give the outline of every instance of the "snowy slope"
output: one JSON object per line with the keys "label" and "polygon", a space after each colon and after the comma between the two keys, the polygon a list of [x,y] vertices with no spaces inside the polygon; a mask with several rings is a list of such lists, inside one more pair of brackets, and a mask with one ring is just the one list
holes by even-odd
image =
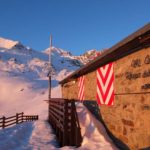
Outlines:
{"label": "snowy slope", "polygon": [[[4,38],[0,43],[0,70],[4,72],[7,72],[13,76],[24,76],[29,79],[33,79],[44,78],[46,77],[49,70],[49,66],[48,59],[49,58],[48,53],[48,49],[42,52],[39,52],[32,49],[24,46],[19,42],[15,42],[6,40],[5,42]],[[73,71],[79,68],[82,64],[80,61],[72,57],[70,53],[61,49],[53,47],[52,50],[52,65],[51,65],[53,72],[53,79],[56,80],[56,75],[58,80],[59,73],[60,75],[62,80],[62,74],[67,75]],[[4,42],[5,44],[2,43]],[[12,47],[9,46],[11,45]]]}
{"label": "snowy slope", "polygon": [[[56,72],[58,73],[64,69],[68,70],[70,72],[71,70],[71,72],[77,69],[83,65],[78,59],[74,58],[71,53],[63,50],[59,48],[52,47],[51,50],[52,54],[51,52],[51,56],[52,66],[55,71]],[[49,50],[50,50],[49,48],[44,51],[42,52],[44,53],[48,55],[49,55]]]}
{"label": "snowy slope", "polygon": [[[49,70],[48,61],[48,49],[42,52],[38,52],[34,50],[23,45],[19,42],[12,44],[13,42],[3,40],[0,47],[0,116],[11,116],[17,113],[23,112],[28,115],[36,114],[39,115],[39,120],[35,122],[19,124],[19,125],[7,128],[3,130],[0,129],[0,150],[54,150],[62,149],[63,150],[72,150],[76,148],[72,147],[68,147],[58,148],[58,144],[56,140],[55,136],[51,128],[47,122],[46,123],[48,112],[48,104],[43,100],[46,100],[48,96],[48,89],[47,74]],[[78,150],[91,150],[95,149],[108,150],[117,150],[117,149],[107,135],[104,128],[90,113],[82,104],[77,104],[77,109],[83,136],[83,141],[82,145]],[[81,65],[80,61],[70,54],[69,52],[53,47],[52,50],[52,67],[53,72],[52,81],[52,97],[62,97],[61,93],[61,89],[58,85],[58,81],[62,80],[67,75],[76,69]],[[2,43],[5,41],[5,44]]]}
{"label": "snowy slope", "polygon": [[13,47],[19,43],[18,41],[13,41],[8,39],[2,38],[0,36],[0,47],[3,47],[4,49],[4,47],[9,49]]}
{"label": "snowy slope", "polygon": [[[20,42],[18,41],[14,41],[2,38],[0,38],[0,71],[7,72],[13,76],[24,76],[29,79],[31,80],[32,79],[45,78],[49,70],[49,65],[48,61],[49,57],[49,48],[41,52],[37,51],[25,46]],[[74,56],[69,52],[61,49],[59,48],[53,47],[51,48],[52,54],[51,52],[52,57],[52,61],[51,68],[53,76],[52,75],[53,80],[62,80],[62,75],[66,76],[83,65],[90,61],[96,56],[97,52],[96,50],[90,50],[86,53],[80,56]]]}

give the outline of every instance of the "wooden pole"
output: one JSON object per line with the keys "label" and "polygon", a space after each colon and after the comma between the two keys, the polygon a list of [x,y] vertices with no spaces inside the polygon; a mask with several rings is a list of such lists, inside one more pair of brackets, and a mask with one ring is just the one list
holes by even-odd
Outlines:
{"label": "wooden pole", "polygon": [[18,113],[16,113],[16,124],[18,124]]}
{"label": "wooden pole", "polygon": [[50,35],[50,43],[49,56],[49,96],[48,97],[50,101],[51,97],[51,76],[52,68],[50,67],[52,67],[51,63],[52,63],[51,59],[51,55],[52,43],[52,35]]}
{"label": "wooden pole", "polygon": [[4,129],[5,127],[5,116],[3,116],[2,128]]}

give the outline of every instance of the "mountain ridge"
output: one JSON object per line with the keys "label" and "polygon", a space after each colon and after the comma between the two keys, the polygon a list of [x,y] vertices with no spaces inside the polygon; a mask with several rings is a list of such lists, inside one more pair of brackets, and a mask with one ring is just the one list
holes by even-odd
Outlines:
{"label": "mountain ridge", "polygon": [[25,46],[21,44],[21,42],[9,40],[7,38],[5,41],[4,37],[0,42],[0,70],[12,76],[24,76],[29,79],[31,79],[46,78],[49,70],[51,67],[52,72],[52,76],[54,80],[62,80],[59,76],[60,73],[60,76],[65,76],[77,69],[83,64],[78,60],[72,57],[70,52],[65,51],[61,49],[53,47],[52,54],[52,62],[50,67],[49,64],[49,57],[48,50],[49,48],[42,52],[34,50]]}
{"label": "mountain ridge", "polygon": [[88,51],[82,55],[78,56],[74,56],[69,52],[60,48],[52,47],[51,48],[51,64],[49,64],[49,54],[50,48],[48,48],[40,52],[41,51],[32,50],[34,49],[25,46],[20,42],[1,38],[0,45],[0,70],[6,73],[6,71],[9,75],[18,76],[24,76],[29,79],[47,78],[47,74],[51,68],[52,74],[53,81],[54,80],[61,80],[68,75],[93,59],[97,56],[98,51],[96,50],[92,50]]}

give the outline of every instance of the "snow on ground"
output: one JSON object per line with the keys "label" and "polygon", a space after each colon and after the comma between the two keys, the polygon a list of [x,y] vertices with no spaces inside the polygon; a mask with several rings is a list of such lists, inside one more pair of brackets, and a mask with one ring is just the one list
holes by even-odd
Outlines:
{"label": "snow on ground", "polygon": [[[16,77],[12,77],[0,73],[0,116],[4,115],[9,116],[13,115],[18,112],[23,112],[30,115],[39,114],[39,121],[33,122],[25,123],[10,127],[0,131],[0,150],[55,150],[59,149],[66,150],[76,149],[73,147],[69,147],[67,146],[62,148],[58,148],[58,144],[55,136],[51,128],[47,122],[48,108],[48,104],[43,100],[46,100],[48,95],[47,88],[43,87],[40,88],[36,86],[34,82],[28,82],[22,78]],[[82,129],[83,141],[82,146],[78,150],[91,150],[95,149],[108,150],[116,150],[115,146],[113,145],[111,141],[108,137],[103,127],[88,111],[81,103],[77,105],[77,109],[79,117],[81,129]],[[52,89],[52,93],[53,97],[61,97],[60,87],[57,86]],[[38,82],[40,83],[40,79]]]}
{"label": "snow on ground", "polygon": [[[28,115],[39,115],[39,120],[35,122],[33,122],[25,123],[10,127],[3,130],[0,129],[0,150],[34,150],[38,149],[43,150],[53,149],[57,149],[58,145],[52,130],[46,120],[47,120],[48,110],[48,104],[43,100],[46,100],[48,95],[47,91],[47,87],[45,88],[44,86],[40,88],[33,82],[27,82],[25,79],[17,77],[13,77],[4,73],[0,73],[0,116],[11,116],[17,113],[18,112],[23,112]],[[59,93],[60,89],[56,87],[55,87],[53,91],[53,94]],[[37,80],[38,84],[39,84],[43,81]]]}
{"label": "snow on ground", "polygon": [[77,103],[79,104],[76,104],[77,110],[78,115],[81,129],[81,133],[83,137],[83,140],[81,148],[78,149],[82,150],[114,150],[118,150],[114,145],[111,140],[108,136],[104,127],[91,113],[87,110],[85,106],[84,107],[81,103]]}

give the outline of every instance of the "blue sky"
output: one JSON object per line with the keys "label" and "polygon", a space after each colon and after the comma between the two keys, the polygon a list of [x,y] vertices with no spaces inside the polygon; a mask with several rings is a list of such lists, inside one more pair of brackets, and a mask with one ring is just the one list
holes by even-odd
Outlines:
{"label": "blue sky", "polygon": [[24,44],[33,48],[37,50],[42,50],[46,49],[49,45],[49,37],[51,33],[53,36],[53,45],[57,47],[71,51],[74,55],[79,55],[90,49],[99,49],[108,48],[112,46],[130,34],[146,24],[150,22],[150,0],[0,0],[0,36],[2,37],[20,41]]}

